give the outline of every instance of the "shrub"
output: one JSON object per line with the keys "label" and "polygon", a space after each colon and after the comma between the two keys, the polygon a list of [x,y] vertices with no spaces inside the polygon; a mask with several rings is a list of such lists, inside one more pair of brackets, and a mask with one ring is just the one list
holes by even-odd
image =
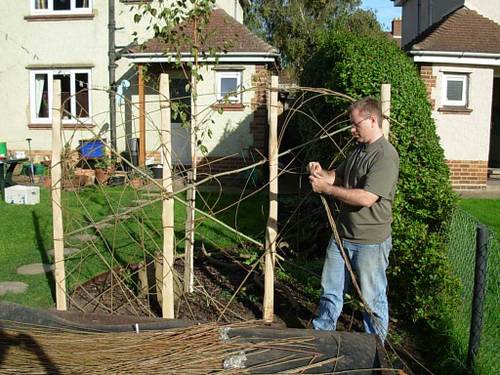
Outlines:
{"label": "shrub", "polygon": [[[390,298],[393,310],[414,320],[421,318],[430,319],[438,317],[438,309],[450,291],[451,279],[446,265],[445,228],[456,201],[449,182],[449,172],[444,160],[444,155],[437,136],[425,87],[414,64],[394,43],[383,37],[359,36],[338,30],[332,30],[321,37],[320,46],[305,68],[302,78],[303,85],[328,88],[356,98],[367,96],[380,97],[381,83],[390,83],[392,87],[391,118],[391,141],[398,151],[400,158],[400,173],[396,199],[394,203],[393,246],[388,273],[390,280]],[[332,116],[346,110],[349,104],[346,100],[329,97],[315,109],[315,113]],[[308,160],[331,160],[335,150],[330,142],[309,148]],[[311,137],[312,132],[302,124],[301,129],[304,137]]]}

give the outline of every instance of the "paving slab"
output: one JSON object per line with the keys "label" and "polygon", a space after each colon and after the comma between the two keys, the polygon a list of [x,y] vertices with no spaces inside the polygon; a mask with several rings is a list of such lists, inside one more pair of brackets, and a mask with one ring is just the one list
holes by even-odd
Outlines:
{"label": "paving slab", "polygon": [[487,183],[486,189],[463,190],[457,192],[463,198],[489,199],[500,199],[500,179],[492,179],[490,178]]}
{"label": "paving slab", "polygon": [[54,269],[54,265],[52,264],[35,263],[33,264],[25,265],[20,267],[17,269],[17,273],[23,275],[36,275],[45,273],[50,272]]}
{"label": "paving slab", "polygon": [[82,243],[94,241],[98,240],[99,237],[93,234],[83,233],[81,234],[77,234],[68,238],[68,241],[73,242],[82,242]]}
{"label": "paving slab", "polygon": [[[66,256],[77,253],[81,251],[81,249],[72,247],[68,247],[63,249],[65,257]],[[47,254],[51,256],[54,256],[54,249],[51,249],[47,251]]]}
{"label": "paving slab", "polygon": [[144,192],[146,193],[141,193],[141,197],[150,198],[156,198],[160,197],[161,194],[160,193],[150,192]]}
{"label": "paving slab", "polygon": [[131,215],[129,214],[124,214],[126,215],[121,215],[116,219],[114,220],[117,222],[126,220],[131,218]]}
{"label": "paving slab", "polygon": [[3,295],[10,292],[11,293],[19,294],[23,293],[27,290],[28,286],[28,284],[21,282],[15,282],[7,281],[5,282],[0,282],[0,295]]}
{"label": "paving slab", "polygon": [[97,230],[101,230],[110,228],[114,226],[113,224],[106,222],[107,223],[97,224],[94,226]]}
{"label": "paving slab", "polygon": [[144,199],[136,199],[138,200],[133,200],[132,203],[138,205],[139,205],[150,202],[150,200]]}

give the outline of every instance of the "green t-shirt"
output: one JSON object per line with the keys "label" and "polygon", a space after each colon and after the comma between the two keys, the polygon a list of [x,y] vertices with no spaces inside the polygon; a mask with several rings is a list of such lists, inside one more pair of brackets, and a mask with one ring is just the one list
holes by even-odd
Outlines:
{"label": "green t-shirt", "polygon": [[372,243],[381,243],[391,235],[392,208],[399,171],[399,157],[396,150],[383,136],[372,144],[359,144],[356,148],[336,170],[336,175],[342,179],[344,188],[357,188],[376,194],[380,198],[370,207],[353,206],[342,202],[339,218],[339,222],[342,238],[354,242],[367,244]]}

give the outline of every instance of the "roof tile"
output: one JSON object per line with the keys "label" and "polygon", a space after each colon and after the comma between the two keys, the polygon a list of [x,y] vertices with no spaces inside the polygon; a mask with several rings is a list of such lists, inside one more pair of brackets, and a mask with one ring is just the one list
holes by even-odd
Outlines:
{"label": "roof tile", "polygon": [[[214,9],[207,24],[203,27],[203,31],[207,37],[203,45],[200,46],[200,51],[207,53],[212,49],[227,52],[246,52],[277,53],[276,49],[264,41],[221,9]],[[172,45],[159,38],[154,38],[145,42],[142,46],[133,48],[132,52],[152,53],[163,52],[175,52],[178,50]],[[191,22],[180,25],[176,28],[177,32],[182,33],[188,40],[192,40],[193,30],[193,24]],[[185,43],[179,47],[179,52],[189,52],[190,46]]]}
{"label": "roof tile", "polygon": [[495,22],[464,6],[447,15],[440,21],[429,28],[406,46],[405,50],[422,51],[438,51],[461,52],[489,53],[496,54],[500,53],[500,25]]}

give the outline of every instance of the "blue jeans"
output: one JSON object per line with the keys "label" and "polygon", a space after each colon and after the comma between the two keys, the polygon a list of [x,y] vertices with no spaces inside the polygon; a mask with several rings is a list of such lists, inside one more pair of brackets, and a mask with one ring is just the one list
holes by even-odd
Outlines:
{"label": "blue jeans", "polygon": [[[388,304],[386,291],[387,287],[386,272],[389,254],[392,247],[392,238],[390,237],[383,242],[376,244],[361,244],[343,240],[343,247],[350,260],[352,268],[358,280],[363,298],[372,311],[372,317],[367,312],[363,312],[364,329],[368,333],[377,334],[383,342],[387,334],[388,328]],[[320,300],[318,317],[313,320],[313,328],[319,330],[335,330],[338,317],[342,311],[344,294],[350,283],[350,277],[339,249],[336,242],[332,236],[327,248],[321,283],[322,287],[322,294]]]}

